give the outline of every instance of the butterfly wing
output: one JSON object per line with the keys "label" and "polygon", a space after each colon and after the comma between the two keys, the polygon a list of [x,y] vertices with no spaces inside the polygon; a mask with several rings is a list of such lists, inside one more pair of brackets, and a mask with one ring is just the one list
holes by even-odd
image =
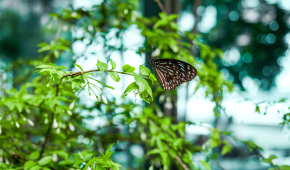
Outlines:
{"label": "butterfly wing", "polygon": [[182,83],[187,82],[195,78],[197,74],[197,70],[194,67],[187,63],[179,60],[169,59],[156,59],[158,60],[153,60],[154,62],[154,66],[158,81],[161,87],[165,90],[172,90],[174,89]]}

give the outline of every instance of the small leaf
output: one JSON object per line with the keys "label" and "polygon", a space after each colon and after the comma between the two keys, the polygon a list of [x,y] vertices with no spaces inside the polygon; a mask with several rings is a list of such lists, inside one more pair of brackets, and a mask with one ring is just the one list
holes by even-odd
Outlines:
{"label": "small leaf", "polygon": [[109,160],[109,159],[114,152],[112,151],[111,153],[110,151],[112,147],[114,144],[111,144],[106,151],[106,153],[103,157],[103,158],[105,161]]}
{"label": "small leaf", "polygon": [[140,74],[143,75],[148,76],[150,74],[150,70],[146,67],[142,65],[140,65],[139,70]]}
{"label": "small leaf", "polygon": [[12,111],[14,109],[15,105],[16,104],[12,101],[8,100],[7,102],[6,100],[6,105],[9,109],[9,111]]}
{"label": "small leaf", "polygon": [[56,154],[65,159],[69,159],[69,156],[67,152],[63,151],[57,151]]}
{"label": "small leaf", "polygon": [[279,170],[290,170],[290,166],[286,165],[281,165],[283,166],[279,166]]}
{"label": "small leaf", "polygon": [[124,92],[125,96],[126,95],[130,92],[136,90],[140,89],[139,88],[137,84],[135,83],[137,82],[133,82],[129,85],[128,86]]}
{"label": "small leaf", "polygon": [[46,51],[49,51],[51,47],[50,46],[46,46],[41,48],[38,50],[38,54],[39,53]]}
{"label": "small leaf", "polygon": [[147,81],[142,78],[138,77],[140,76],[135,76],[134,78],[136,82],[136,83],[139,87],[139,91],[142,92],[148,88],[150,88],[149,83],[148,85]]}
{"label": "small leaf", "polygon": [[51,162],[53,157],[51,156],[48,156],[44,157],[38,161],[38,164],[42,166],[43,165],[45,165]]}
{"label": "small leaf", "polygon": [[157,81],[156,77],[152,74],[150,74],[149,78],[152,82],[152,84],[155,84],[153,83]]}
{"label": "small leaf", "polygon": [[95,169],[98,170],[106,170],[106,169],[98,165],[95,165]]}
{"label": "small leaf", "polygon": [[55,68],[53,66],[49,65],[40,65],[35,68],[52,68],[50,69]]}
{"label": "small leaf", "polygon": [[146,154],[148,155],[155,154],[162,152],[158,149],[154,149],[150,151]]}
{"label": "small leaf", "polygon": [[266,159],[262,159],[259,161],[264,162],[271,164],[272,164],[272,160],[278,158],[274,155],[270,155],[270,157]]}
{"label": "small leaf", "polygon": [[111,59],[110,58],[110,63],[112,67],[112,69],[113,71],[116,67],[116,63]]}
{"label": "small leaf", "polygon": [[[151,87],[148,85],[149,86],[146,91],[147,91],[150,96],[153,97],[153,95]],[[152,98],[152,100],[153,100],[153,99]]]}
{"label": "small leaf", "polygon": [[50,168],[44,167],[43,166],[42,170],[52,170]]}
{"label": "small leaf", "polygon": [[224,145],[222,149],[221,155],[225,155],[226,153],[230,152],[232,147],[230,146],[232,145]]}
{"label": "small leaf", "polygon": [[38,165],[34,166],[28,170],[41,170],[39,169],[43,168]]}
{"label": "small leaf", "polygon": [[70,69],[64,66],[58,66],[57,69]]}
{"label": "small leaf", "polygon": [[130,66],[130,65],[127,64],[123,66],[122,69],[124,72],[134,72],[135,70],[135,68]]}
{"label": "small leaf", "polygon": [[81,71],[83,71],[82,67],[80,65],[76,64],[73,65],[77,66]]}
{"label": "small leaf", "polygon": [[93,155],[94,157],[94,154],[89,154],[84,157],[84,161],[86,161],[90,160]]}
{"label": "small leaf", "polygon": [[30,160],[30,161],[25,162],[24,166],[24,170],[26,170],[30,168],[35,165],[35,162]]}
{"label": "small leaf", "polygon": [[29,157],[29,159],[34,160],[38,159],[40,154],[37,150],[36,152],[32,152]]}
{"label": "small leaf", "polygon": [[108,67],[108,65],[107,64],[100,61],[99,60],[98,58],[97,63],[98,64],[96,64],[101,73],[103,73]]}
{"label": "small leaf", "polygon": [[120,77],[118,73],[116,72],[110,72],[110,75],[113,80],[117,82],[119,82],[121,78]]}
{"label": "small leaf", "polygon": [[260,107],[257,105],[255,109],[255,113],[256,112],[260,113]]}
{"label": "small leaf", "polygon": [[59,58],[59,51],[57,50],[56,49],[53,53],[56,58]]}
{"label": "small leaf", "polygon": [[207,170],[211,170],[211,167],[210,166],[207,162],[203,161],[199,161],[205,168]]}

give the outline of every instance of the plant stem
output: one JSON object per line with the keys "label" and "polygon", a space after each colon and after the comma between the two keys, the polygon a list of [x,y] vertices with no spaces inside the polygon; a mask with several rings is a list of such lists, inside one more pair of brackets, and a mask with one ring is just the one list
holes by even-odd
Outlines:
{"label": "plant stem", "polygon": [[53,40],[55,43],[57,41],[61,32],[62,27],[63,25],[63,21],[60,21],[60,23],[58,27],[57,31]]}
{"label": "plant stem", "polygon": [[[63,78],[70,76],[76,76],[87,73],[101,71],[98,69],[93,69],[95,70],[81,71],[77,72],[64,75],[63,75],[62,79]],[[107,72],[116,72],[116,73],[128,75],[135,76],[135,75],[130,73],[117,71],[109,70],[104,70]]]}
{"label": "plant stem", "polygon": [[163,5],[160,1],[161,0],[156,0],[157,3],[162,12],[166,13],[165,9]]}
{"label": "plant stem", "polygon": [[176,155],[176,158],[177,160],[182,166],[185,170],[189,170],[185,163],[181,160],[181,158]]}
{"label": "plant stem", "polygon": [[[39,159],[41,159],[45,150],[46,145],[48,141],[51,130],[53,125],[55,113],[53,111],[51,114],[50,122],[48,126],[47,132],[46,132],[44,141],[41,147],[40,155]],[[59,84],[57,84],[56,91],[55,97],[56,96],[57,98],[59,91]]]}

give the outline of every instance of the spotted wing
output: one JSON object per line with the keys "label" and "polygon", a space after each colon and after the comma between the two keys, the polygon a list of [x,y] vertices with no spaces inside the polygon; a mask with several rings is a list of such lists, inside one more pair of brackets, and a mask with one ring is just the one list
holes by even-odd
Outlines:
{"label": "spotted wing", "polygon": [[169,59],[157,59],[155,63],[155,70],[159,84],[165,90],[172,90],[174,89],[181,84],[181,83],[190,81],[195,78],[197,74],[197,70],[194,67],[187,63],[179,60]]}

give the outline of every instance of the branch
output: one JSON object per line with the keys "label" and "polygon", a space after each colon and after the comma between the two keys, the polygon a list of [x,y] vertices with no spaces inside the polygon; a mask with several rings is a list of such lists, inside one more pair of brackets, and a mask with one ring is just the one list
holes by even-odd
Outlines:
{"label": "branch", "polygon": [[61,32],[62,27],[63,25],[63,21],[60,21],[60,23],[58,27],[57,31],[53,40],[55,43],[57,41]]}
{"label": "branch", "polygon": [[[43,154],[45,150],[46,145],[49,138],[49,135],[51,131],[53,125],[55,113],[53,112],[52,111],[51,116],[50,123],[49,123],[47,131],[45,135],[45,138],[43,143],[41,147],[40,155],[39,159],[42,158]],[[56,95],[55,95],[57,98],[59,91],[59,84],[57,84]]]}
{"label": "branch", "polygon": [[176,155],[176,158],[177,160],[182,166],[185,170],[189,170],[185,163],[181,160],[182,159],[177,156],[179,155]]}
{"label": "branch", "polygon": [[[264,159],[266,158],[262,155],[258,149],[254,149],[255,152],[263,159]],[[279,170],[281,169],[277,166],[273,164],[273,162],[268,163],[270,164],[270,166],[274,167],[272,168],[277,168]]]}
{"label": "branch", "polygon": [[[81,75],[87,73],[101,71],[98,69],[94,69],[96,70],[81,71],[73,73],[63,75],[62,79],[63,78],[70,76],[76,76]],[[134,76],[134,74],[129,74],[131,73],[117,71],[109,70],[104,70],[107,72],[116,72],[120,74],[123,74],[130,75]]]}
{"label": "branch", "polygon": [[160,1],[161,0],[156,0],[157,3],[162,12],[166,13],[165,9],[163,5]]}

